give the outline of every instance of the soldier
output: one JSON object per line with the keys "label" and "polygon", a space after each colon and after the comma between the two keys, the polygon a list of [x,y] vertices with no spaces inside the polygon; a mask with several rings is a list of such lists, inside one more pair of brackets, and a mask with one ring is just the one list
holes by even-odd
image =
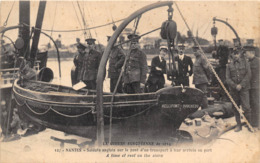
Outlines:
{"label": "soldier", "polygon": [[[232,59],[230,63],[227,65],[226,74],[226,80],[228,85],[230,89],[230,93],[232,97],[238,106],[241,104],[244,111],[244,114],[248,121],[251,122],[251,111],[249,103],[249,95],[250,81],[249,83],[251,76],[250,64],[242,57],[242,50],[235,50],[232,55]],[[235,127],[235,132],[239,132],[242,128],[240,116],[239,112],[235,109],[233,104],[233,109],[235,116],[237,124],[236,129]]]}
{"label": "soldier", "polygon": [[179,63],[178,64],[178,66],[176,66],[177,70],[176,77],[176,82],[175,80],[176,85],[180,85],[182,84],[184,86],[189,86],[189,75],[190,77],[193,73],[193,63],[191,59],[191,57],[187,56],[183,53],[183,51],[185,47],[184,45],[179,45],[178,48],[179,49],[178,51],[179,55],[175,57],[175,62]]}
{"label": "soldier", "polygon": [[227,46],[224,45],[224,42],[221,38],[219,41],[219,45],[217,49],[217,53],[215,57],[217,59],[219,59],[219,67],[221,67],[226,68],[226,64],[228,63],[229,50]]}
{"label": "soldier", "polygon": [[86,84],[86,88],[89,89],[95,90],[96,88],[96,82],[98,70],[99,64],[102,57],[102,54],[95,50],[95,39],[89,38],[91,39],[86,39],[87,45],[88,43],[88,48],[85,49],[86,53],[83,59],[83,66],[81,70],[80,79]]}
{"label": "soldier", "polygon": [[[221,38],[219,41],[219,45],[217,49],[217,52],[215,58],[219,61],[217,66],[216,67],[216,71],[219,77],[224,84],[226,88],[227,87],[228,87],[226,83],[226,64],[228,63],[229,53],[229,49],[228,47],[224,45],[224,41]],[[221,89],[220,93],[222,100],[227,99],[226,95],[223,89]],[[217,82],[216,79],[217,78],[214,78],[216,82],[213,83],[215,83]]]}
{"label": "soldier", "polygon": [[127,36],[129,37],[127,38],[131,40],[130,48],[130,52],[128,56],[127,57],[126,65],[123,77],[124,89],[126,93],[133,93],[131,94],[137,93],[141,93],[141,87],[145,87],[144,86],[146,79],[147,69],[147,63],[146,54],[140,50],[138,43],[139,39],[139,36],[134,34],[131,34]]}
{"label": "soldier", "polygon": [[147,81],[148,91],[151,92],[155,92],[160,89],[164,87],[165,81],[164,75],[166,72],[166,63],[165,58],[168,52],[168,50],[167,46],[161,46],[159,56],[157,56],[152,59],[151,66],[151,71]]}
{"label": "soldier", "polygon": [[204,109],[208,107],[207,94],[207,89],[208,85],[211,81],[210,74],[210,70],[208,64],[206,60],[201,54],[202,53],[198,52],[199,47],[198,46],[194,46],[193,48],[194,54],[196,58],[194,63],[193,66],[193,74],[194,72],[193,79],[193,84],[195,84],[195,87],[199,89],[203,92],[204,92],[204,95],[201,107]]}
{"label": "soldier", "polygon": [[251,72],[252,76],[250,82],[250,87],[251,85],[249,92],[251,110],[252,116],[251,114],[252,126],[254,127],[258,127],[260,130],[259,121],[259,83],[259,66],[260,60],[259,58],[255,56],[255,49],[256,48],[252,47],[246,52],[246,56],[248,59],[250,64]]}
{"label": "soldier", "polygon": [[73,81],[72,85],[73,83],[73,85],[77,83],[81,80],[80,77],[81,77],[80,75],[83,65],[83,59],[86,53],[85,51],[86,47],[86,46],[80,43],[79,42],[77,46],[78,52],[78,53],[80,53],[75,56],[73,61],[76,68],[75,71],[75,76],[72,78],[76,81]]}
{"label": "soldier", "polygon": [[[125,59],[125,56],[123,50],[117,46],[113,46],[115,47],[112,47],[110,55],[109,64],[108,74],[108,78],[110,78],[110,92],[113,92],[114,90],[119,77],[119,75]],[[120,79],[117,89],[116,93],[122,93],[122,80]],[[109,35],[107,41],[109,41],[110,37]]]}

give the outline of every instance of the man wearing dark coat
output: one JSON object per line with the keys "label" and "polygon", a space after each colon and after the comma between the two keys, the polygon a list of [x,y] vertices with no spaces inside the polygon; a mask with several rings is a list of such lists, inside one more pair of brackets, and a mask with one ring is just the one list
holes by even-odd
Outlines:
{"label": "man wearing dark coat", "polygon": [[168,50],[167,46],[161,46],[159,56],[154,57],[152,60],[151,65],[151,69],[150,74],[147,81],[148,91],[149,92],[155,92],[160,89],[164,87],[165,81],[164,75],[166,72],[166,63],[165,58],[168,52]]}
{"label": "man wearing dark coat", "polygon": [[139,40],[139,36],[134,34],[130,34],[129,36],[128,34],[128,39],[131,40],[130,49],[130,51],[128,55],[126,56],[127,58],[125,70],[123,75],[124,91],[127,93],[132,94],[137,93],[141,93],[141,87],[144,87],[146,79],[147,69],[148,71],[146,54],[140,50],[138,42]]}
{"label": "man wearing dark coat", "polygon": [[[108,79],[109,77],[110,79],[110,92],[114,92],[115,87],[119,77],[121,70],[122,67],[125,59],[125,56],[123,50],[117,46],[113,46],[115,47],[112,47],[111,52],[109,58]],[[121,93],[123,92],[122,87],[122,80],[120,79],[117,89],[116,93]],[[109,35],[108,38],[108,42],[110,38],[110,36]]]}
{"label": "man wearing dark coat", "polygon": [[198,50],[199,48],[198,46],[194,46],[193,48],[194,54],[196,58],[194,63],[193,66],[193,74],[194,72],[193,79],[193,84],[194,84],[196,88],[200,89],[204,94],[201,106],[202,109],[204,109],[208,107],[207,94],[208,85],[211,81],[211,72],[208,64],[205,58],[201,54]]}
{"label": "man wearing dark coat", "polygon": [[86,47],[86,46],[80,43],[79,42],[77,46],[78,52],[79,53],[75,56],[73,61],[76,68],[75,71],[75,76],[73,76],[73,80],[74,79],[72,82],[73,85],[77,83],[82,79],[80,79],[80,75],[83,65],[83,59],[86,53],[85,51]]}
{"label": "man wearing dark coat", "polygon": [[183,52],[185,46],[184,45],[180,45],[179,47],[178,45],[178,51],[179,55],[175,57],[175,62],[177,62],[176,70],[177,69],[175,84],[178,85],[189,86],[189,75],[190,77],[193,73],[193,63],[191,59],[191,57],[185,55]]}
{"label": "man wearing dark coat", "polygon": [[248,58],[250,65],[251,71],[252,77],[251,75],[250,85],[249,96],[250,102],[250,106],[252,110],[251,115],[252,125],[253,127],[257,127],[260,129],[259,123],[260,125],[259,116],[260,112],[259,103],[259,79],[259,72],[260,66],[259,68],[260,60],[257,56],[256,58],[256,52],[254,47],[249,48],[251,49],[247,48],[246,57]]}
{"label": "man wearing dark coat", "polygon": [[[230,89],[230,94],[238,106],[241,105],[244,112],[244,114],[247,120],[251,123],[251,112],[249,100],[249,94],[250,84],[251,72],[250,65],[247,61],[242,55],[243,51],[241,50],[235,50],[232,55],[232,59],[230,63],[227,65],[226,74],[226,81]],[[235,129],[235,132],[240,132],[238,131],[242,130],[242,126],[239,112],[236,109],[233,104],[233,109],[237,125]]]}
{"label": "man wearing dark coat", "polygon": [[83,66],[81,70],[80,79],[86,84],[86,88],[89,89],[95,90],[96,88],[96,82],[98,70],[99,64],[102,57],[102,54],[95,50],[95,39],[89,38],[91,39],[86,39],[88,46],[87,50],[86,48],[86,53],[83,59]]}

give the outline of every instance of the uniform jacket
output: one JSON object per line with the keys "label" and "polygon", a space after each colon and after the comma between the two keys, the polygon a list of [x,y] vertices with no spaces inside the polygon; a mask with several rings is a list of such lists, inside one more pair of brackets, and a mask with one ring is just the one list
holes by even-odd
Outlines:
{"label": "uniform jacket", "polygon": [[235,90],[237,85],[240,84],[242,87],[241,91],[242,90],[248,90],[250,87],[250,82],[251,74],[250,65],[246,60],[246,59],[239,58],[239,60],[236,67],[235,63],[233,60],[227,65],[226,72],[226,81],[229,86],[231,90]]}
{"label": "uniform jacket", "polygon": [[146,77],[147,71],[148,70],[147,63],[146,54],[144,53],[139,49],[134,49],[132,50],[131,50],[129,55],[127,58],[125,70],[123,78],[124,83],[140,82],[144,84],[145,84]]}
{"label": "uniform jacket", "polygon": [[198,56],[197,56],[194,64],[193,65],[193,75],[194,73],[193,80],[193,84],[204,84],[209,82],[210,78],[210,70],[206,60],[205,59],[205,58],[200,55]]}
{"label": "uniform jacket", "polygon": [[[178,64],[178,72],[176,76],[177,78],[180,77],[187,77],[187,73],[188,73],[190,77],[193,73],[193,63],[191,59],[192,58],[183,54],[184,56],[183,60],[180,60],[179,56],[177,56],[176,55],[175,60]],[[190,66],[190,71],[189,69]]]}
{"label": "uniform jacket", "polygon": [[219,66],[222,67],[226,67],[226,65],[228,62],[229,50],[227,46],[221,45],[220,45],[217,50],[217,56],[215,58],[219,59]]}
{"label": "uniform jacket", "polygon": [[83,65],[83,59],[85,54],[77,54],[74,58],[74,60],[73,61],[76,68],[75,73],[76,73],[77,81],[81,80],[80,79],[80,75]]}
{"label": "uniform jacket", "polygon": [[251,71],[252,76],[251,77],[250,83],[251,89],[259,89],[259,67],[260,59],[256,57],[252,58],[254,59],[249,60]]}
{"label": "uniform jacket", "polygon": [[[161,61],[159,56],[157,56],[153,58],[151,64],[151,71],[147,82],[153,84],[157,83],[158,82],[162,82],[160,83],[165,84],[164,74],[166,73],[166,62],[163,58]],[[163,70],[157,70],[156,67],[158,67],[162,69]]]}
{"label": "uniform jacket", "polygon": [[118,78],[119,75],[125,59],[125,56],[123,50],[117,47],[113,47],[111,52],[110,55],[109,66],[108,73],[108,77],[111,78]]}
{"label": "uniform jacket", "polygon": [[98,69],[100,61],[102,57],[102,54],[97,51],[92,49],[87,55],[86,53],[83,59],[83,66],[81,70],[81,75],[80,79],[84,81],[95,80],[96,80],[97,76]]}

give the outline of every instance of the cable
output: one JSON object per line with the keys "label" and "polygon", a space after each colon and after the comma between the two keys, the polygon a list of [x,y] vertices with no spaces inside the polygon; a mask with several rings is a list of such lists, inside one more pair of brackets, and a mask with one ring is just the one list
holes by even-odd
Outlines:
{"label": "cable", "polygon": [[[50,31],[57,32],[78,32],[86,30],[94,29],[99,28],[113,24],[113,22],[111,22],[109,23],[97,26],[87,28],[83,29],[71,30],[58,30],[44,29],[35,28],[35,30],[39,30],[47,32],[52,32]],[[126,20],[124,19],[126,18],[115,21],[116,24],[116,22],[120,22],[124,20]],[[28,26],[30,27],[31,26],[25,23],[23,23],[23,25]]]}
{"label": "cable", "polygon": [[[79,24],[81,28],[82,29],[83,29],[82,25],[79,19],[78,15],[76,11],[76,9],[74,5],[73,0],[72,2],[75,13],[76,16]],[[84,32],[83,33],[84,35]]]}
{"label": "cable", "polygon": [[8,15],[6,21],[4,23],[4,28],[7,24],[8,20],[13,8],[15,1],[14,1]]}

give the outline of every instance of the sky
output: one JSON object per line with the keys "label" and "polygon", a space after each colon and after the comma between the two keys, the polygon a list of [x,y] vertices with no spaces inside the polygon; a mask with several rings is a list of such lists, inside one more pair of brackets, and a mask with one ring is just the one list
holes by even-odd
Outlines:
{"label": "sky", "polygon": [[[240,38],[251,38],[260,40],[260,3],[257,1],[175,1],[179,7],[185,19],[192,30],[195,36],[198,30],[198,36],[213,41],[210,30],[213,25],[212,17],[217,17],[218,19],[227,20],[234,28],[237,32]],[[47,1],[47,2],[42,29],[65,30],[69,30],[80,29],[84,27],[82,17],[80,13],[79,6],[85,18],[86,23],[88,27],[98,26],[122,19],[126,18],[135,11],[145,6],[157,2],[155,1],[77,1],[51,1]],[[150,11],[142,15],[137,31],[141,34],[157,28],[167,19],[167,11],[168,7],[162,7]],[[7,24],[7,27],[19,24],[19,19],[18,15],[19,11],[19,1],[0,1],[0,26],[2,26],[6,20],[10,11],[11,11]],[[62,43],[67,45],[76,43],[76,38],[85,39],[83,32],[45,32],[51,35],[55,39],[57,39],[60,33],[62,36]],[[90,30],[92,37],[96,38],[101,43],[105,45],[107,44],[107,36],[112,35],[113,34],[112,25],[92,30]],[[218,29],[217,39],[226,39],[231,41],[235,36],[231,30],[227,26],[220,22],[216,22],[216,26]],[[178,31],[186,35],[188,29],[185,24],[174,4],[173,20],[176,21]],[[31,1],[31,26],[35,26],[39,1]],[[7,32],[6,35],[15,40],[17,38],[18,32],[16,30]],[[45,44],[49,42],[49,39],[42,35],[39,44]],[[158,31],[146,36],[159,37],[159,31]],[[134,24],[133,22],[128,25],[128,28],[134,28]],[[119,26],[121,22],[115,24]],[[12,10],[11,9],[14,3],[14,6]]]}

